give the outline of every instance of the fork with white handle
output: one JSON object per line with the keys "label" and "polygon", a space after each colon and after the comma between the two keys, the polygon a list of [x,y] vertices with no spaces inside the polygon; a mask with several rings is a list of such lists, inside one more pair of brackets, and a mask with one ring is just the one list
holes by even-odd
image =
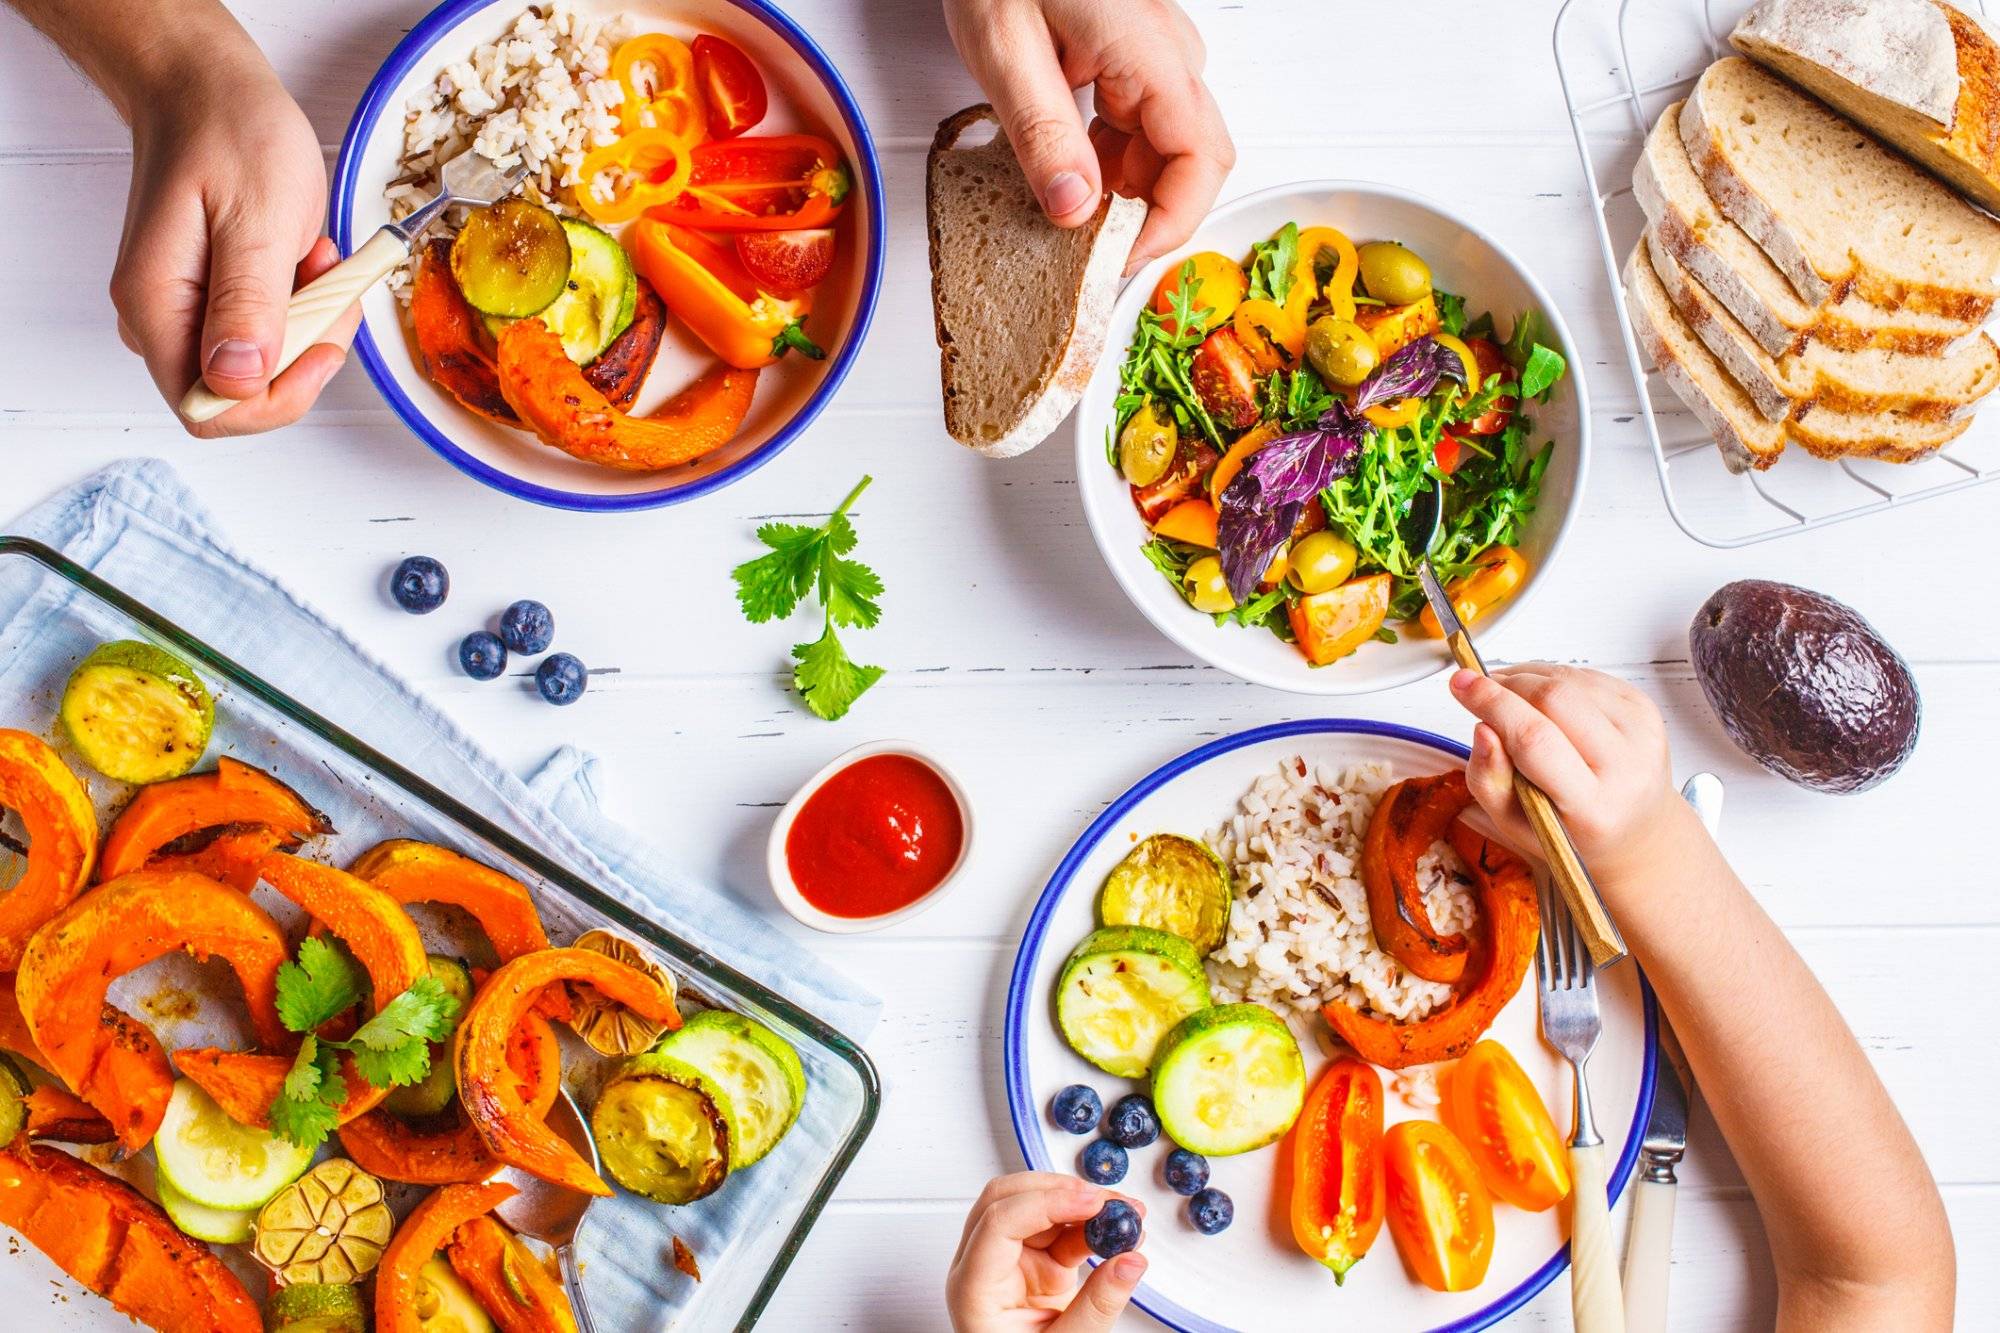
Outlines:
{"label": "fork with white handle", "polygon": [[1623,1333],[1624,1319],[1621,1287],[1610,1229],[1604,1142],[1594,1123],[1585,1069],[1602,1029],[1593,962],[1562,900],[1544,882],[1540,888],[1541,927],[1536,958],[1541,1030],[1546,1042],[1569,1061],[1573,1072],[1573,1131],[1568,1145],[1571,1174],[1571,1274],[1573,1321],[1578,1333]]}

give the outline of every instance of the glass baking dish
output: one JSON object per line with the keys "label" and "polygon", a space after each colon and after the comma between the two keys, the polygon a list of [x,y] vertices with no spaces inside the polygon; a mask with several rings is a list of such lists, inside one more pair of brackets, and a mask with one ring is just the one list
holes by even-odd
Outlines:
{"label": "glass baking dish", "polygon": [[[603,1256],[622,1282],[637,1271],[648,1295],[643,1320],[623,1323],[592,1302],[597,1329],[738,1329],[753,1326],[878,1117],[879,1081],[867,1054],[842,1034],[510,834],[452,796],[282,693],[148,608],[38,542],[0,536],[0,605],[23,608],[0,631],[0,724],[49,738],[90,782],[103,819],[124,795],[89,771],[60,736],[55,712],[68,672],[93,646],[110,639],[145,639],[170,649],[196,667],[215,696],[217,721],[205,767],[222,753],[271,771],[332,817],[341,832],[309,844],[303,854],[343,865],[382,837],[401,836],[447,845],[519,879],[534,893],[552,942],[566,943],[593,927],[621,930],[649,947],[675,974],[684,1006],[727,1008],[766,1022],[795,1046],[805,1067],[809,1088],[799,1120],[768,1158],[727,1181],[715,1196],[681,1208],[621,1198],[594,1205],[578,1243],[588,1291],[593,1254]],[[130,1329],[131,1323],[102,1300],[72,1294],[58,1300],[17,1261],[0,1263],[0,1303],[38,1311],[36,1327]],[[175,1016],[114,991],[113,999],[141,1012],[171,1050]],[[688,1237],[703,1276],[697,1284],[672,1269],[674,1236]],[[0,845],[0,876],[12,880],[8,852]],[[580,1063],[566,1059],[566,1082]]]}

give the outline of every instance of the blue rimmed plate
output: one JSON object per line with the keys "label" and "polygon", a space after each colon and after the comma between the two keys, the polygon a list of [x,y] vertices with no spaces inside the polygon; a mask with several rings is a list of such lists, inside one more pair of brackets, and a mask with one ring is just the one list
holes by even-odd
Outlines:
{"label": "blue rimmed plate", "polygon": [[[1148,1275],[1135,1300],[1147,1313],[1186,1333],[1295,1327],[1305,1310],[1318,1322],[1368,1329],[1482,1330],[1523,1305],[1568,1266],[1558,1209],[1536,1215],[1496,1203],[1496,1243],[1487,1278],[1475,1291],[1445,1294],[1428,1291],[1405,1273],[1387,1229],[1341,1287],[1293,1243],[1277,1177],[1288,1165],[1283,1146],[1211,1162],[1213,1184],[1233,1196],[1237,1221],[1219,1237],[1200,1236],[1184,1218],[1183,1203],[1159,1179],[1168,1142],[1133,1152],[1130,1173],[1117,1188],[1146,1202]],[[1340,767],[1363,761],[1385,761],[1393,778],[1439,772],[1465,762],[1465,747],[1432,733],[1365,720],[1312,720],[1266,726],[1214,741],[1173,760],[1126,791],[1088,828],[1065,856],[1035,906],[1014,964],[1005,1014],[1004,1061],[1010,1117],[1024,1157],[1033,1169],[1072,1172],[1088,1136],[1073,1136],[1051,1125],[1045,1111],[1056,1090],[1079,1081],[1095,1088],[1106,1104],[1136,1087],[1088,1066],[1063,1043],[1051,1013],[1055,981],[1066,955],[1095,925],[1095,899],[1103,878],[1138,839],[1162,831],[1201,836],[1224,820],[1256,778],[1295,756]],[[1600,974],[1605,1033],[1589,1066],[1595,1111],[1617,1156],[1609,1187],[1614,1201],[1631,1173],[1651,1104],[1656,1050],[1654,1004],[1635,964]],[[1533,1080],[1562,1127],[1569,1121],[1567,1067],[1538,1039],[1533,974],[1486,1034],[1507,1046]],[[1317,1018],[1298,1024],[1311,1078],[1328,1064]],[[1399,1095],[1399,1080],[1385,1074],[1389,1122],[1437,1115]]]}
{"label": "blue rimmed plate", "polygon": [[[364,322],[354,344],[362,364],[393,410],[417,436],[461,471],[508,494],[541,504],[586,511],[624,511],[678,503],[721,488],[774,458],[811,424],[844,380],[868,330],[882,281],[886,211],[879,162],[862,112],[837,70],[810,37],[780,9],[761,0],[700,4],[667,0],[576,0],[579,13],[629,16],[639,25],[688,37],[706,31],[738,45],[756,63],[771,91],[771,113],[752,133],[814,132],[843,147],[856,182],[837,227],[840,253],[834,272],[816,291],[811,329],[831,351],[822,363],[791,356],[761,374],[756,400],[739,434],[724,448],[692,464],[660,473],[625,473],[584,463],[466,410],[429,380],[394,295],[380,285],[363,298]],[[347,254],[389,218],[382,190],[399,172],[405,103],[448,65],[510,29],[528,0],[448,0],[425,17],[392,52],[363,95],[346,135],[335,171],[331,208],[331,235]],[[634,410],[647,413],[714,362],[704,347],[670,316],[667,338]]]}

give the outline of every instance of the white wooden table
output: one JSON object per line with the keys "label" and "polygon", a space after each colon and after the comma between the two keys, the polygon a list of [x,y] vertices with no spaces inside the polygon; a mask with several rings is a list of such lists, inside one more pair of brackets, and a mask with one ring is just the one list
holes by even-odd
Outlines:
{"label": "white wooden table", "polygon": [[[952,443],[940,423],[922,236],[923,155],[936,120],[978,95],[952,54],[933,0],[797,0],[791,6],[855,85],[883,151],[891,203],[889,274],[872,337],[839,400],[782,459],[721,494],[665,511],[603,518],[532,508],[469,481],[410,436],[351,365],[304,422],[275,436],[213,443],[188,441],[117,338],[105,289],[119,232],[130,154],[119,122],[14,16],[0,15],[0,519],[121,456],[159,454],[182,470],[238,543],[420,685],[503,758],[525,772],[562,741],[593,748],[610,762],[610,808],[792,931],[763,885],[762,847],[773,809],[831,755],[892,734],[935,746],[970,786],[985,837],[950,905],[881,935],[809,943],[886,1000],[870,1049],[888,1089],[881,1122],[780,1293],[767,1327],[942,1328],[941,1279],[966,1205],[988,1176],[1020,1166],[1003,1107],[998,1034],[1007,968],[1032,899],[1080,827],[1135,778],[1202,739],[1315,711],[1309,701],[1236,683],[1187,659],[1140,619],[1103,569],[1078,509],[1067,432],[1015,463],[987,463]],[[1634,679],[1667,710],[1680,773],[1712,768],[1731,786],[1723,843],[1824,980],[1889,1084],[1945,1189],[1961,1259],[1961,1326],[2000,1328],[2000,1162],[1991,1110],[2000,1087],[1992,1036],[2000,905],[1984,820],[2000,728],[2000,636],[1993,631],[1993,519],[2000,492],[1974,493],[1732,555],[1694,545],[1668,521],[1642,438],[1548,47],[1556,0],[1370,4],[1193,3],[1240,158],[1225,195],[1312,175],[1394,181],[1474,214],[1542,277],[1571,325],[1597,409],[1592,489],[1568,559],[1492,655],[1587,663]],[[1923,740],[1907,770],[1880,790],[1844,800],[1811,795],[1765,774],[1735,752],[1709,716],[1687,662],[1686,622],[1715,586],[1751,574],[1804,583],[1852,601],[1912,660],[1927,704]],[[862,551],[888,582],[884,624],[850,644],[890,674],[840,725],[817,721],[787,691],[788,628],[743,623],[728,578],[762,517],[825,511],[866,471],[877,479],[857,511]],[[1691,1330],[1769,1326],[1775,1299],[1756,1213],[1711,1122],[1698,1115],[1684,1171],[1674,1262],[1673,1322]],[[334,152],[360,90],[427,0],[241,0],[236,6]],[[554,608],[563,646],[599,670],[579,707],[546,708],[523,678],[481,685],[458,674],[451,655],[460,620],[528,595]],[[416,621],[387,601],[383,577],[405,553],[445,560],[461,615]],[[1437,680],[1335,706],[1341,711],[1464,734],[1464,721]],[[1521,1314],[1519,1323],[1567,1325],[1560,1284]],[[58,1326],[78,1313],[55,1298],[28,1326]]]}

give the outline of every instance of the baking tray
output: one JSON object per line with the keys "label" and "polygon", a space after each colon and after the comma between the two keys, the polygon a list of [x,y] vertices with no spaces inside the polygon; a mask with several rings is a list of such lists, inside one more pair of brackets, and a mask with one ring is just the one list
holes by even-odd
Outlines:
{"label": "baking tray", "polygon": [[[1789,448],[1768,471],[1730,474],[1707,432],[1658,377],[1651,374],[1622,310],[1621,267],[1645,225],[1629,183],[1645,134],[1665,107],[1684,96],[1711,61],[1731,52],[1726,36],[1751,3],[1739,0],[1568,0],[1557,15],[1552,36],[1557,68],[1584,172],[1606,281],[1620,312],[1618,325],[1639,403],[1639,419],[1654,456],[1660,486],[1672,518],[1691,538],[1716,548],[1747,546],[1916,503],[2000,479],[2000,410],[1979,418],[1959,440],[1921,463],[1899,465],[1860,459],[1830,463]],[[1955,0],[1985,18],[1986,0]]]}
{"label": "baking tray", "polygon": [[[687,1207],[666,1207],[626,1197],[594,1205],[578,1244],[588,1286],[593,1255],[616,1253],[627,1270],[642,1269],[655,1301],[631,1328],[738,1329],[753,1326],[878,1117],[881,1087],[868,1055],[839,1032],[532,847],[99,578],[37,542],[0,536],[0,604],[23,608],[0,631],[0,724],[45,736],[91,784],[101,818],[118,807],[127,790],[95,776],[58,735],[55,710],[68,672],[93,646],[110,639],[142,639],[167,647],[196,667],[216,698],[216,729],[206,762],[223,753],[273,772],[334,819],[340,833],[308,844],[305,854],[341,865],[384,836],[403,836],[446,845],[519,879],[533,892],[552,941],[561,944],[592,928],[615,928],[646,944],[676,975],[684,1003],[735,1010],[767,1023],[798,1048],[810,1087],[799,1121],[768,1158],[725,1183],[716,1195]],[[61,1282],[53,1294],[35,1266],[0,1260],[0,1303],[30,1311],[36,1328],[128,1330],[132,1325],[105,1302]],[[203,1021],[145,1001],[156,968],[197,966],[177,957],[119,982],[111,997],[144,1018],[173,1050],[175,1025]],[[672,1271],[669,1248],[678,1233],[693,1246],[704,1277],[697,1284]],[[417,910],[428,940],[448,929]],[[618,1325],[592,1305],[601,1333],[617,1333]],[[0,848],[0,877],[11,881],[10,854]]]}

